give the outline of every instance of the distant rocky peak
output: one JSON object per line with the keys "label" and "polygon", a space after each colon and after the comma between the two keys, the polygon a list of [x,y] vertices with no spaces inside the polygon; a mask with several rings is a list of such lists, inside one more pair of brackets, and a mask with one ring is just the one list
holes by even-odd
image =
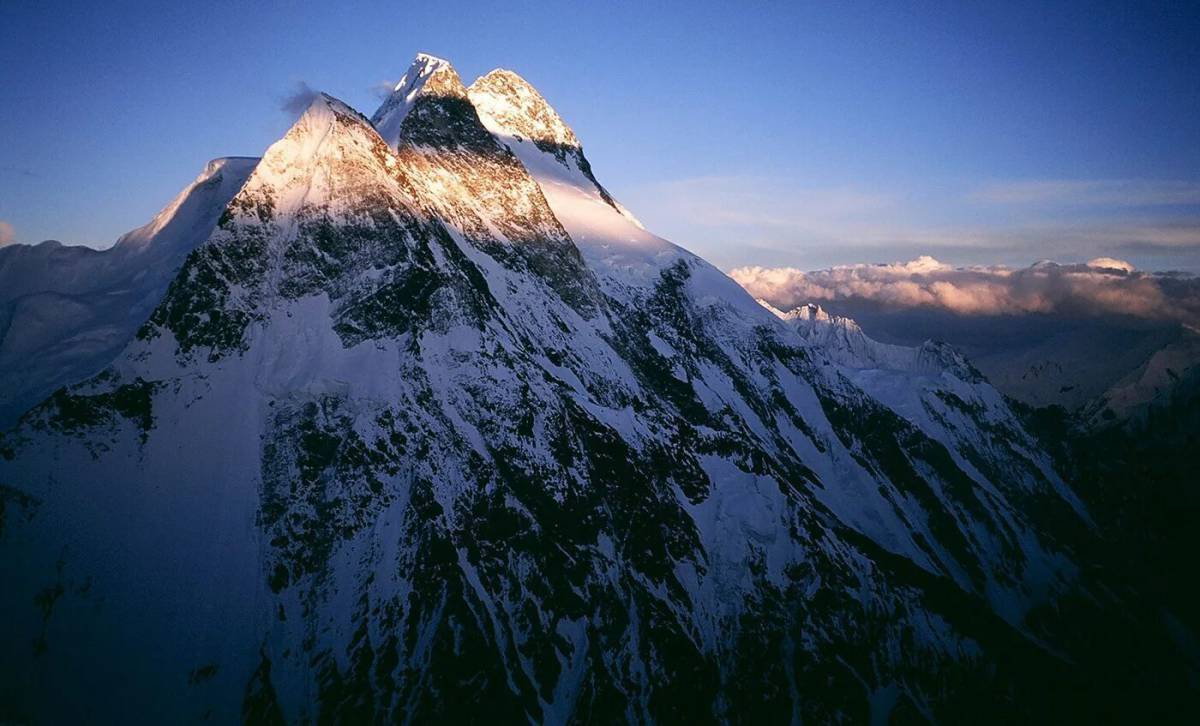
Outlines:
{"label": "distant rocky peak", "polygon": [[818,304],[809,302],[783,314],[762,300],[758,301],[797,330],[805,339],[819,344],[828,350],[853,353],[853,357],[835,354],[835,358],[854,367],[879,367],[920,372],[949,372],[964,381],[975,383],[984,381],[982,374],[954,347],[942,341],[928,340],[915,347],[909,347],[882,343],[868,336],[854,319],[829,313]]}
{"label": "distant rocky peak", "polygon": [[796,308],[791,312],[791,316],[803,320],[809,320],[823,322],[829,322],[831,319],[828,313],[816,303],[809,303]]}
{"label": "distant rocky peak", "polygon": [[868,336],[852,318],[830,314],[816,303],[808,303],[783,312],[760,298],[759,304],[777,316],[798,333],[801,338],[819,349],[834,362],[851,369],[884,369],[936,375],[947,372],[965,382],[980,383],[985,379],[961,354],[948,344],[936,341],[927,341],[918,346],[911,347],[882,343]]}
{"label": "distant rocky peak", "polygon": [[764,301],[758,301],[783,320],[791,323],[803,332],[826,327],[836,328],[857,334],[861,334],[861,329],[853,319],[841,316],[831,315],[818,304],[810,303],[796,307],[789,311],[783,312],[773,307]]}

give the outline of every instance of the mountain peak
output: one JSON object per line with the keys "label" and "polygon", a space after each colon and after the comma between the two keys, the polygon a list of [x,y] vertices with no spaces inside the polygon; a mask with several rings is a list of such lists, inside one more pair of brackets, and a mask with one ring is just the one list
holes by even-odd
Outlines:
{"label": "mountain peak", "polygon": [[[284,135],[268,148],[256,165],[241,165],[254,170],[230,203],[230,210],[224,217],[230,220],[245,218],[256,224],[274,216],[292,213],[304,205],[324,202],[333,191],[332,186],[343,185],[352,165],[345,163],[347,159],[365,159],[373,156],[382,143],[371,124],[362,114],[343,102],[325,93],[317,93],[306,109]],[[369,175],[372,165],[363,164],[357,173]]]}
{"label": "mountain peak", "polygon": [[784,312],[774,307],[764,300],[757,300],[760,304],[796,330],[805,338],[811,340],[820,339],[824,340],[832,336],[843,338],[865,338],[861,329],[853,319],[836,315],[831,315],[816,303],[808,303]]}
{"label": "mountain peak", "polygon": [[[549,103],[529,82],[513,71],[497,68],[476,80],[467,91],[470,101],[487,130],[511,147],[540,181],[546,183],[552,178],[569,185],[580,185],[581,189],[592,188],[599,199],[640,230],[642,226],[628,211],[621,207],[596,178],[575,133]],[[540,163],[543,156],[553,158],[548,166]],[[523,149],[527,141],[531,146]]]}
{"label": "mountain peak", "polygon": [[790,322],[798,321],[809,326],[817,324],[843,324],[848,323],[857,327],[853,320],[837,316],[831,316],[817,303],[807,303],[785,312],[778,309],[763,299],[758,299],[758,303],[783,320]]}
{"label": "mountain peak", "polygon": [[305,110],[294,125],[293,129],[306,119],[311,123],[321,119],[329,119],[333,114],[338,114],[365,119],[360,112],[338,99],[323,92],[318,92],[314,96]]}
{"label": "mountain peak", "polygon": [[282,146],[304,140],[306,146],[313,150],[323,140],[328,130],[340,123],[350,126],[360,126],[366,129],[371,129],[371,122],[353,107],[330,95],[320,92],[315,95],[306,109],[283,137],[269,148],[264,156],[264,160],[277,155],[271,152]]}
{"label": "mountain peak", "polygon": [[372,117],[371,121],[389,146],[396,146],[399,141],[401,126],[420,96],[427,94],[461,97],[466,98],[466,90],[453,66],[446,60],[424,53],[418,53],[406,72],[396,84],[392,92]]}
{"label": "mountain peak", "polygon": [[489,90],[498,90],[510,92],[536,99],[552,114],[557,118],[557,114],[531,83],[515,71],[503,68],[495,68],[474,81],[470,88],[478,91]]}
{"label": "mountain peak", "polygon": [[813,303],[809,303],[793,309],[788,315],[790,318],[817,323],[832,323],[836,320],[838,323],[843,321],[853,324],[853,321],[848,318],[839,317],[835,318],[829,315],[820,305]]}
{"label": "mountain peak", "polygon": [[421,64],[428,67],[439,66],[444,66],[448,67],[451,65],[449,61],[434,55],[422,52],[418,52],[415,57],[413,65]]}
{"label": "mountain peak", "polygon": [[539,92],[527,81],[515,72],[498,68],[477,79],[468,90],[470,99],[493,132],[530,140],[544,151],[575,152],[580,151],[580,142],[572,130]]}
{"label": "mountain peak", "polygon": [[[492,71],[472,91],[515,130],[491,132],[448,63],[421,55],[371,123],[334,97],[313,93],[302,115],[259,162],[221,163],[180,203],[149,246],[179,253],[161,258],[86,251],[0,250],[0,416],[25,400],[12,431],[0,418],[0,643],[0,710],[50,722],[120,721],[149,710],[170,721],[211,720],[609,721],[826,720],[892,716],[953,720],[980,694],[1003,692],[1006,701],[1154,672],[1107,645],[1074,647],[1083,622],[1134,644],[1148,666],[1177,651],[1152,600],[1144,612],[1124,610],[1126,558],[1113,561],[1113,587],[1100,577],[1086,513],[1007,402],[937,343],[909,349],[877,343],[811,305],[784,327],[716,267],[638,228],[595,182],[572,131],[521,77]],[[1033,700],[989,716],[1010,720],[1046,710]],[[1191,674],[1184,652],[1172,677]]]}

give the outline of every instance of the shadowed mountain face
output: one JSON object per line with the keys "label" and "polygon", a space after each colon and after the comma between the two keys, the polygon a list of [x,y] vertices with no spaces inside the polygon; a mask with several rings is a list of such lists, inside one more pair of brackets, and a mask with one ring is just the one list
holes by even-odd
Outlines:
{"label": "shadowed mountain face", "polygon": [[252,170],[178,271],[137,334],[97,375],[45,398],[0,440],[0,633],[17,646],[0,655],[0,719],[61,721],[152,713],[160,720],[334,721],[743,722],[902,718],[956,721],[1102,712],[1134,692],[1165,708],[1185,674],[1160,623],[1120,586],[1094,573],[1095,521],[999,393],[948,348],[881,346],[844,325],[829,335],[778,317],[705,262],[646,231],[598,185],[571,131],[521,78],[493,72],[467,90],[447,62],[421,55],[372,120],[322,94]]}

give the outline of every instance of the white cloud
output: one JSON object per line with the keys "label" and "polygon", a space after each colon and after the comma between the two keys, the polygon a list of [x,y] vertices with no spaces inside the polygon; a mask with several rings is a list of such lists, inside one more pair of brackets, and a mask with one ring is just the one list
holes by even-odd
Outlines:
{"label": "white cloud", "polygon": [[381,100],[388,98],[394,90],[398,81],[383,80],[373,85],[368,89],[371,94]]}
{"label": "white cloud", "polygon": [[13,242],[15,237],[15,231],[13,227],[10,223],[0,220],[0,246],[4,246]]}
{"label": "white cloud", "polygon": [[1086,264],[1061,265],[1049,261],[1018,269],[999,266],[953,267],[926,256],[907,262],[871,265],[859,264],[808,272],[792,268],[740,267],[729,273],[752,294],[786,310],[809,301],[864,300],[896,308],[933,307],[964,315],[983,315],[1049,313],[1075,315],[1126,314],[1144,318],[1177,320],[1194,324],[1200,320],[1200,278],[1150,274],[1139,271],[1123,259],[1097,258]]}

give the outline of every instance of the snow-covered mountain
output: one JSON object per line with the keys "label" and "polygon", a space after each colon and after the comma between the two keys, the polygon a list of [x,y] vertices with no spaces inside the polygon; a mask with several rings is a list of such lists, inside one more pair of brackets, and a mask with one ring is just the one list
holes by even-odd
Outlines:
{"label": "snow-covered mountain", "polygon": [[[0,634],[0,717],[52,721],[104,719],[295,721],[771,721],[966,717],[987,693],[990,717],[1025,715],[1166,660],[1121,593],[1090,572],[1091,517],[999,394],[951,350],[935,346],[913,350],[871,342],[850,322],[810,312],[776,316],[707,262],[647,232],[599,183],[573,132],[529,84],[511,71],[493,71],[466,88],[447,61],[420,55],[372,119],[321,94],[282,139],[219,188],[230,195],[191,220],[169,246],[187,256],[176,274],[166,253],[154,272],[171,278],[135,334],[94,376],[46,397],[0,440]],[[1144,653],[1099,643],[1080,624],[1118,616]],[[155,249],[171,222],[125,237],[120,248]]]}
{"label": "snow-covered mountain", "polygon": [[1200,333],[1187,326],[1180,326],[1163,345],[1152,352],[1138,365],[1111,385],[1100,395],[1088,401],[1082,408],[1079,415],[1092,426],[1100,426],[1107,422],[1125,422],[1143,417],[1151,410],[1169,405],[1171,398],[1200,388]]}
{"label": "snow-covered mountain", "polygon": [[828,301],[829,313],[854,319],[873,338],[908,348],[932,338],[949,344],[964,355],[1002,393],[1020,403],[1037,408],[1057,405],[1076,418],[1080,427],[1091,428],[1121,424],[1170,398],[1174,389],[1192,377],[1200,376],[1200,334],[1185,321],[1148,319],[1119,314],[1039,314],[969,316],[933,309],[890,308],[858,301]]}
{"label": "snow-covered mountain", "polygon": [[828,313],[818,305],[811,303],[783,313],[764,301],[758,303],[792,325],[803,338],[812,344],[821,347],[831,359],[851,370],[891,370],[912,374],[937,376],[944,372],[949,372],[960,380],[981,384],[983,376],[960,354],[948,345],[934,341],[926,341],[917,346],[906,346],[882,343],[868,337],[853,319]]}

